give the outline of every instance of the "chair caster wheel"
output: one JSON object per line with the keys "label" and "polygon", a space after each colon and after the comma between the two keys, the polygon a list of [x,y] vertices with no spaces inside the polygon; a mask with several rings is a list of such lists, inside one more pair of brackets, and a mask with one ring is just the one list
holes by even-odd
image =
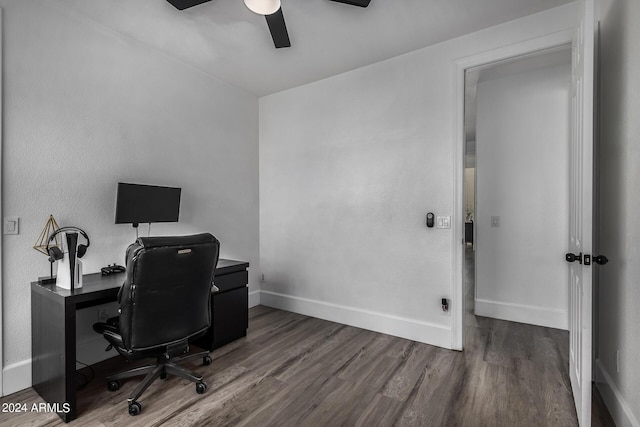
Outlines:
{"label": "chair caster wheel", "polygon": [[163,370],[160,375],[160,379],[164,379],[163,380],[167,378],[167,374],[165,370]]}
{"label": "chair caster wheel", "polygon": [[203,357],[203,365],[209,365],[213,362],[212,361],[211,357],[207,355]]}
{"label": "chair caster wheel", "polygon": [[197,383],[196,384],[196,391],[198,394],[202,394],[206,391],[207,387],[207,385],[203,382],[199,382]]}
{"label": "chair caster wheel", "polygon": [[114,392],[118,390],[120,386],[120,385],[119,381],[109,381],[107,387],[109,391]]}
{"label": "chair caster wheel", "polygon": [[142,407],[140,403],[136,402],[133,402],[129,404],[128,411],[131,416],[135,416],[141,413]]}

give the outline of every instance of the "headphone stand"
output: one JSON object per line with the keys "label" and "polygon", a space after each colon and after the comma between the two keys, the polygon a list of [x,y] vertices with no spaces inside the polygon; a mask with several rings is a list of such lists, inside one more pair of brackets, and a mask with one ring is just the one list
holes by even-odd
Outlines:
{"label": "headphone stand", "polygon": [[47,277],[39,278],[38,281],[41,284],[55,284],[56,282],[56,277],[53,276],[53,265],[54,261],[50,260],[50,276],[48,279]]}

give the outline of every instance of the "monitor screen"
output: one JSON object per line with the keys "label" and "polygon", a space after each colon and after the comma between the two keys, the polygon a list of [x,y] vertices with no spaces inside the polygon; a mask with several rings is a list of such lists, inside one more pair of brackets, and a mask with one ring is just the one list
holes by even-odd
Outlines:
{"label": "monitor screen", "polygon": [[130,223],[136,225],[140,223],[173,222],[178,222],[180,204],[181,188],[124,183],[118,183],[116,202],[115,224]]}

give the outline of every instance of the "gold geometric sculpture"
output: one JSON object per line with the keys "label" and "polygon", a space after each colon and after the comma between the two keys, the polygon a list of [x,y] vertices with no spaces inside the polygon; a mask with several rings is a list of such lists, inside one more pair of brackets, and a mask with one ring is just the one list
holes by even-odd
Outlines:
{"label": "gold geometric sculpture", "polygon": [[46,251],[48,245],[50,248],[54,246],[58,246],[59,248],[60,243],[58,240],[58,236],[56,236],[51,244],[48,244],[49,236],[54,232],[60,228],[52,215],[50,215],[33,248],[49,257],[49,253]]}

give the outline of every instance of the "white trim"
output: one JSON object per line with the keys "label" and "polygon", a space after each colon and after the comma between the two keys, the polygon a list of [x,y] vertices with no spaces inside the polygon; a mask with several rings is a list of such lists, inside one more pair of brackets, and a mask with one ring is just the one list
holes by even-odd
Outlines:
{"label": "white trim", "polygon": [[256,290],[258,291],[249,292],[248,297],[248,307],[251,308],[260,305],[261,301],[260,294],[260,290]]}
{"label": "white trim", "polygon": [[465,339],[465,329],[464,324],[465,308],[464,283],[463,279],[464,247],[463,241],[464,225],[459,223],[464,216],[464,194],[465,140],[464,117],[465,95],[465,72],[467,67],[463,67],[461,61],[455,61],[454,66],[454,105],[453,122],[454,128],[453,137],[453,184],[454,192],[453,197],[454,209],[451,223],[452,229],[452,246],[453,250],[452,275],[452,299],[450,308],[452,315],[452,348],[463,351]]}
{"label": "white trim", "polygon": [[630,406],[624,398],[624,396],[616,386],[613,380],[599,359],[596,359],[596,384],[605,404],[617,427],[640,427],[640,423],[633,413]]}
{"label": "white trim", "polygon": [[445,348],[451,348],[451,329],[445,326],[373,311],[330,303],[262,290],[260,298],[261,304],[267,306],[356,327],[412,340]]}
{"label": "white trim", "polygon": [[[3,286],[2,249],[4,237],[0,238],[0,396],[4,396],[7,392],[8,387],[5,388],[4,383],[5,379],[4,372],[4,348],[3,344],[4,340],[3,327],[3,320],[4,316],[3,307],[3,297],[2,292]],[[3,44],[2,36],[3,32],[3,9],[0,7],[0,212],[4,213],[2,206],[2,184],[1,180],[2,172],[2,155],[1,157],[3,141],[3,124],[2,120],[3,116],[2,107],[4,103],[3,94],[3,83],[4,79],[2,75],[3,65],[2,57],[3,58],[2,46]],[[29,372],[29,378],[31,378],[31,372]]]}
{"label": "white trim", "polygon": [[3,372],[3,378],[4,382],[3,391],[5,396],[22,390],[32,386],[32,372],[31,368],[32,362],[31,358],[11,364],[4,367]]}
{"label": "white trim", "polygon": [[511,321],[559,329],[568,330],[568,311],[565,309],[553,309],[537,306],[503,302],[480,299],[475,299],[475,313],[476,315]]}
{"label": "white trim", "polygon": [[471,68],[487,65],[520,56],[548,50],[572,44],[573,29],[568,29],[558,32],[460,59],[454,62],[453,67],[454,82],[453,143],[454,166],[453,171],[453,189],[454,211],[452,223],[453,249],[452,305],[452,349],[463,349],[465,328],[464,317],[464,287],[462,271],[464,253],[462,241],[463,233],[463,225],[459,219],[464,218],[463,212],[464,182],[464,113],[465,71]]}

